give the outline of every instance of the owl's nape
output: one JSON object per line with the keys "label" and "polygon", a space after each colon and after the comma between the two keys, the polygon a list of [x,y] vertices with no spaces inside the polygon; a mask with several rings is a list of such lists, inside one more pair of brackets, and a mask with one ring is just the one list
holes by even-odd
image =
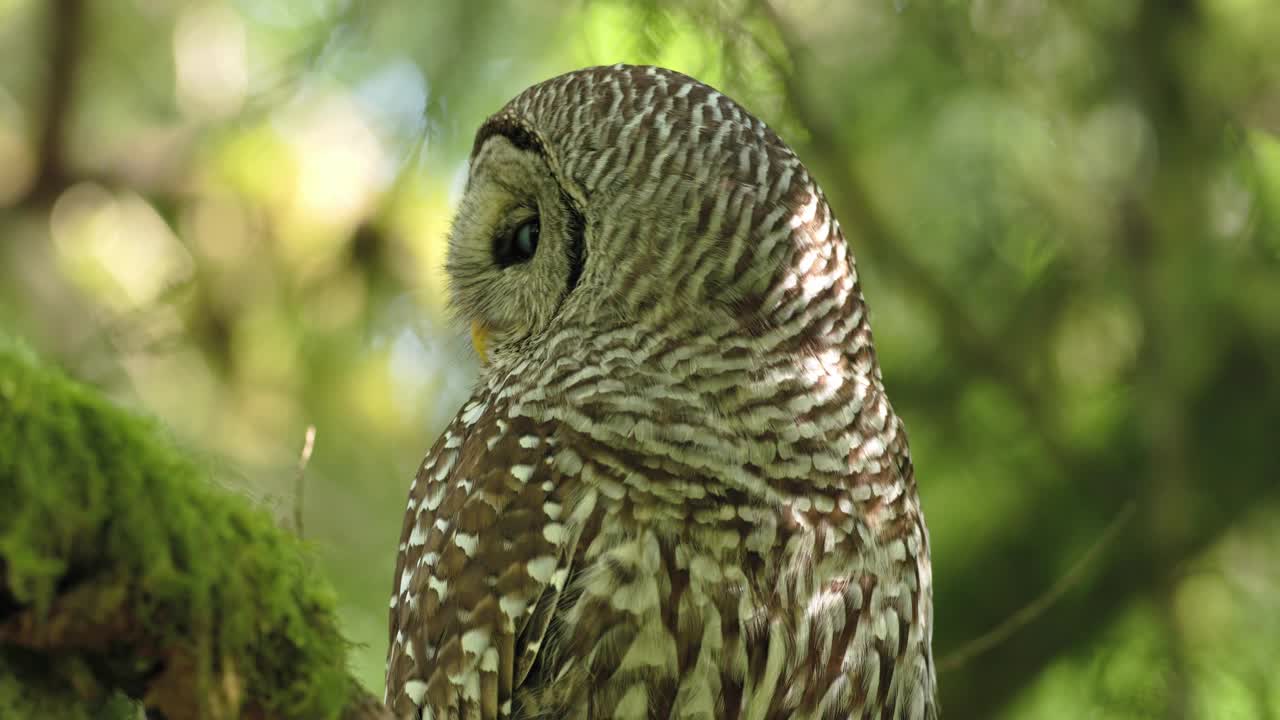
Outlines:
{"label": "owl's nape", "polygon": [[455,306],[491,336],[488,361],[472,396],[426,457],[410,489],[391,600],[387,702],[401,716],[480,718],[935,718],[929,542],[903,426],[886,398],[852,254],[820,190],[798,159],[773,132],[731,100],[691,78],[659,68],[616,66],[571,72],[525,90],[478,131],[468,184],[450,240],[448,268]]}

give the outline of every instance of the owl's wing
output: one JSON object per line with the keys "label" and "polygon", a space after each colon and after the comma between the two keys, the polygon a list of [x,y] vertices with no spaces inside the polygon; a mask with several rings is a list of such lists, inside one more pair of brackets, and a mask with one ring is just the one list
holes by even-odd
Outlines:
{"label": "owl's wing", "polygon": [[522,417],[508,417],[505,408],[489,406],[485,398],[475,398],[465,406],[425,460],[412,487],[400,544],[390,612],[390,642],[387,665],[386,702],[399,717],[415,717],[420,707],[424,717],[492,719],[510,716],[512,693],[529,672],[568,575],[578,531],[565,515],[563,477],[552,461],[554,440],[549,428]]}

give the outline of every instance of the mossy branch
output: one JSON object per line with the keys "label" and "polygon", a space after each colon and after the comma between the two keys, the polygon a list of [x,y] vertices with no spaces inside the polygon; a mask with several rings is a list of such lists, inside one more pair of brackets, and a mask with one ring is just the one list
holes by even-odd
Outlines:
{"label": "mossy branch", "polygon": [[157,425],[117,408],[92,390],[41,364],[29,350],[0,333],[0,717],[137,717],[136,699],[146,705],[149,715],[170,718],[390,718],[390,713],[360,688],[348,672],[345,659],[348,645],[337,629],[333,593],[298,540],[277,527],[271,517],[242,498],[216,488],[196,465],[182,455]]}

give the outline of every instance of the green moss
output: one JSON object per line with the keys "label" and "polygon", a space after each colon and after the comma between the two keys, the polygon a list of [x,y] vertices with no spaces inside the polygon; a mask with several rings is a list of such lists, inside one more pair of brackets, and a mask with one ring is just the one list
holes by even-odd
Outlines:
{"label": "green moss", "polygon": [[[21,652],[2,635],[0,649],[0,708],[29,707],[13,716],[102,717],[101,708],[116,687],[141,695],[168,663],[182,657],[191,665],[190,680],[202,698],[236,697],[270,717],[334,718],[360,692],[345,668],[346,643],[336,628],[333,594],[296,538],[278,529],[266,512],[250,508],[244,499],[217,489],[200,469],[180,454],[162,429],[105,401],[99,394],[42,365],[28,349],[0,333],[0,601],[0,628],[26,613],[31,633],[48,635],[47,642],[23,638]],[[63,707],[51,713],[49,688],[85,699],[79,715]],[[76,668],[88,679],[78,683],[66,668]],[[48,667],[31,670],[43,650]],[[201,713],[215,714],[202,702]],[[101,692],[86,692],[95,682]]]}
{"label": "green moss", "polygon": [[137,704],[118,691],[90,703],[67,689],[76,685],[75,676],[88,672],[72,658],[57,659],[7,648],[0,656],[0,718],[56,718],[60,720],[137,720],[140,716]]}

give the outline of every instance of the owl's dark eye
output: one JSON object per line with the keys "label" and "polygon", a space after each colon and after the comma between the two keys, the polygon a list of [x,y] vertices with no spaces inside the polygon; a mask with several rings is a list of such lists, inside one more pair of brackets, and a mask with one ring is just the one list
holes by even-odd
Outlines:
{"label": "owl's dark eye", "polygon": [[496,238],[494,248],[495,261],[500,267],[505,267],[526,262],[532,259],[537,249],[540,227],[538,218],[534,217]]}

